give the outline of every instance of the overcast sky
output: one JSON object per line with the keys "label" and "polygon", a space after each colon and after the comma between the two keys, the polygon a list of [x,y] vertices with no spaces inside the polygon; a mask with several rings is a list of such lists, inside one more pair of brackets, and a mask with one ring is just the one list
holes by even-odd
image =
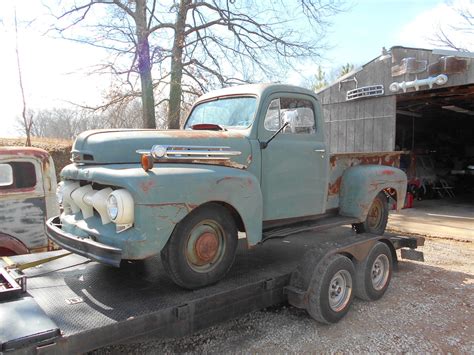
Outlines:
{"label": "overcast sky", "polygon": [[[47,11],[40,0],[18,1],[4,1],[0,1],[0,41],[2,45],[0,55],[0,136],[14,136],[19,135],[14,121],[21,115],[22,106],[15,52],[15,34],[13,24],[13,3],[17,8],[17,16],[21,23],[19,39],[22,70],[28,105],[31,109],[41,109],[68,105],[68,101],[93,105],[101,102],[103,93],[110,84],[110,79],[106,76],[99,77],[86,75],[91,66],[99,63],[104,54],[96,48],[50,37],[38,31],[39,24],[49,19],[43,16]],[[294,84],[300,83],[304,76],[309,76],[316,72],[317,65],[321,64],[327,73],[346,63],[361,65],[380,55],[382,47],[389,48],[396,45],[425,48],[434,48],[433,39],[436,28],[440,25],[456,25],[459,20],[445,0],[352,0],[350,10],[335,17],[327,40],[335,47],[324,53],[323,62],[304,66],[299,73],[294,73],[289,76],[287,82]],[[454,0],[454,5],[462,3],[474,7],[474,0]],[[25,27],[23,20],[36,20],[33,26]],[[466,45],[472,45],[473,38],[459,40],[472,41]]]}

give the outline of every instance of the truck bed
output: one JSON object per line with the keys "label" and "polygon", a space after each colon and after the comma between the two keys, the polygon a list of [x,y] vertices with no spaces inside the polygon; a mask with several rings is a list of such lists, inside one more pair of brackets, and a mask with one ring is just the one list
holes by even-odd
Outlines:
{"label": "truck bed", "polygon": [[343,173],[347,168],[358,165],[365,165],[369,164],[390,166],[395,167],[399,167],[400,163],[400,157],[403,152],[399,151],[392,152],[368,152],[346,153],[339,153],[331,154],[330,159],[329,184],[328,185],[328,199],[327,210],[339,207],[339,193],[341,185]]}
{"label": "truck bed", "polygon": [[[46,321],[51,321],[59,328],[61,336],[46,341],[36,342],[34,333],[28,338],[15,339],[12,327],[29,315],[23,310],[16,312],[11,306],[16,300],[0,301],[0,318],[9,318],[9,323],[0,323],[0,351],[26,349],[33,350],[41,346],[41,352],[84,352],[112,344],[150,335],[162,337],[173,337],[186,335],[213,324],[256,310],[287,301],[284,289],[288,284],[291,274],[308,248],[331,249],[375,236],[364,234],[356,235],[346,226],[322,233],[304,232],[290,238],[270,240],[263,245],[250,250],[239,249],[234,265],[226,278],[215,285],[194,291],[184,290],[173,283],[166,275],[158,257],[144,261],[129,263],[118,269],[105,266],[76,255],[71,255],[25,271],[28,277],[28,292],[22,299],[36,303],[45,315]],[[11,258],[17,263],[28,262],[65,251],[19,256]],[[11,336],[6,339],[6,326]],[[400,237],[393,236],[395,244]]]}

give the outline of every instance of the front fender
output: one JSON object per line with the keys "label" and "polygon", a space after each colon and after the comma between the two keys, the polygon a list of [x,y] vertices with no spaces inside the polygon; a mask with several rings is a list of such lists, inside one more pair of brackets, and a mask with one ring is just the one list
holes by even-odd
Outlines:
{"label": "front fender", "polygon": [[[169,238],[176,224],[194,209],[207,202],[223,202],[230,205],[239,213],[245,228],[249,245],[257,244],[261,240],[262,224],[262,195],[258,179],[248,171],[217,165],[183,164],[156,164],[153,169],[146,172],[137,164],[111,165],[101,166],[81,166],[69,165],[60,173],[64,179],[84,180],[91,181],[101,184],[123,187],[133,195],[135,203],[135,226],[138,232],[136,237],[126,242],[128,250],[146,248],[137,244],[137,240],[144,242],[155,252],[162,249]],[[154,235],[159,235],[159,238],[150,238]]]}
{"label": "front fender", "polygon": [[361,221],[365,220],[373,200],[380,191],[391,188],[396,190],[397,196],[397,210],[401,209],[404,204],[407,186],[407,175],[400,169],[388,166],[376,165],[357,165],[344,171],[342,178],[340,194],[340,215],[357,218]]}
{"label": "front fender", "polygon": [[[179,223],[190,211],[208,202],[223,202],[232,206],[239,214],[244,225],[249,245],[255,245],[261,240],[262,224],[262,195],[259,182],[253,174],[243,170],[221,166],[203,165],[182,165],[174,167],[159,167],[152,170],[147,179],[143,179],[134,186],[134,194],[138,195],[137,204],[141,207],[151,207],[155,210],[155,214],[161,215],[173,224]],[[169,214],[165,211],[174,211]]]}

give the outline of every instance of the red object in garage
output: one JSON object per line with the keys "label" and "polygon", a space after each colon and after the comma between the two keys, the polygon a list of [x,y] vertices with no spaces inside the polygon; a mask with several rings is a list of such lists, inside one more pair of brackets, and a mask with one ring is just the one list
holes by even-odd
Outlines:
{"label": "red object in garage", "polygon": [[412,208],[413,206],[414,197],[412,193],[411,192],[407,192],[405,200],[405,203],[403,208]]}
{"label": "red object in garage", "polygon": [[[412,208],[413,206],[414,198],[413,193],[409,192],[407,192],[405,200],[405,205],[404,203],[403,209],[408,208]],[[393,202],[390,209],[395,210],[397,206],[397,202],[395,201],[393,201]]]}

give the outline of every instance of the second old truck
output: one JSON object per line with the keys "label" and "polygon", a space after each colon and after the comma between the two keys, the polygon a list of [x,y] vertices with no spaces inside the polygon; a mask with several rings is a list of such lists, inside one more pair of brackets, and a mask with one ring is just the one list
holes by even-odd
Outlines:
{"label": "second old truck", "polygon": [[[389,197],[397,199],[397,207],[403,206],[407,181],[405,173],[397,168],[399,157],[397,152],[329,154],[320,104],[314,92],[298,87],[275,84],[260,84],[227,88],[201,96],[192,108],[182,130],[99,130],[84,132],[77,137],[72,150],[72,163],[63,169],[58,194],[63,206],[63,213],[47,222],[48,236],[63,248],[103,263],[118,267],[123,260],[141,260],[161,253],[163,266],[175,283],[186,288],[193,289],[214,283],[223,278],[233,263],[239,238],[245,238],[246,247],[251,248],[270,238],[286,236],[301,231],[351,224],[356,231],[383,234],[387,222]],[[387,257],[377,257],[372,268],[373,278],[381,277],[379,268],[388,269]],[[340,278],[347,283],[349,274],[341,273]]]}

